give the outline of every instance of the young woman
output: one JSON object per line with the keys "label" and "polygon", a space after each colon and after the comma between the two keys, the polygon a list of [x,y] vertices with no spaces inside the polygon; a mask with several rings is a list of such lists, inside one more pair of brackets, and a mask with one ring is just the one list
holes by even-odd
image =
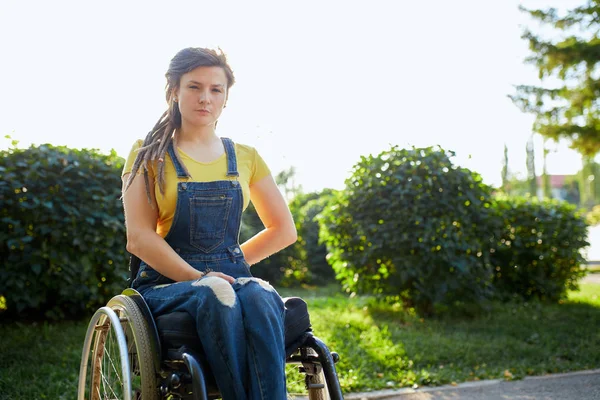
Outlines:
{"label": "young woman", "polygon": [[[267,282],[252,277],[248,267],[296,241],[297,235],[290,212],[265,163],[255,149],[217,136],[216,126],[234,81],[233,73],[223,53],[201,48],[189,48],[179,51],[171,61],[167,74],[166,99],[169,107],[144,140],[135,142],[123,172],[123,197],[127,231],[127,250],[143,261],[132,286],[142,294],[155,316],[175,311],[186,311],[195,318],[199,337],[224,400],[255,399],[281,400],[286,399],[283,319],[285,311],[280,296]],[[241,246],[238,242],[242,212],[251,200],[266,228]]]}

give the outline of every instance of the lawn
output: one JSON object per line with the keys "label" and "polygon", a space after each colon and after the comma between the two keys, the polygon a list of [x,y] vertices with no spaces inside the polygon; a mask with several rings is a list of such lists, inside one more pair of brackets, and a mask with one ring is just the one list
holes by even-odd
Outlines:
{"label": "lawn", "polygon": [[[561,304],[545,305],[537,303],[494,305],[490,311],[473,318],[422,319],[398,306],[381,304],[369,297],[358,296],[351,298],[335,292],[337,288],[291,290],[282,290],[282,295],[299,295],[307,300],[315,333],[342,357],[337,369],[344,392],[440,384],[493,378],[518,379],[524,376],[596,368],[600,366],[600,306],[600,285],[582,283],[580,292],[571,292],[568,299]],[[0,325],[0,399],[75,399],[80,354],[87,321],[77,321],[57,324],[40,323]],[[290,384],[291,392],[299,390],[300,384]],[[289,367],[291,383],[298,378]]]}

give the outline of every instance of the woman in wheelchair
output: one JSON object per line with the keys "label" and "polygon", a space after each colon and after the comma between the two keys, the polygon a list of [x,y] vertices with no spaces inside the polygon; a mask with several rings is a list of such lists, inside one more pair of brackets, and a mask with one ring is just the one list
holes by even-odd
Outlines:
{"label": "woman in wheelchair", "polygon": [[[135,142],[123,171],[123,198],[127,231],[127,250],[143,261],[131,286],[141,293],[154,317],[177,311],[185,311],[193,317],[201,344],[223,399],[286,399],[284,327],[284,303],[271,284],[252,276],[249,266],[296,242],[297,235],[291,214],[266,164],[254,148],[217,137],[216,127],[234,81],[234,75],[223,53],[201,48],[187,48],[177,53],[170,63],[167,73],[166,97],[168,108],[144,140]],[[251,200],[266,228],[242,245],[238,242],[242,213]]]}

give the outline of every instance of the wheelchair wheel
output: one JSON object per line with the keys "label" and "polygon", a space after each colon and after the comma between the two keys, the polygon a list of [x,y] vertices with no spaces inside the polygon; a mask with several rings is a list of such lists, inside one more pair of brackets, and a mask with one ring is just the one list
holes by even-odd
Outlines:
{"label": "wheelchair wheel", "polygon": [[102,307],[95,313],[90,322],[84,343],[80,371],[78,391],[78,400],[153,400],[158,400],[159,396],[155,369],[149,346],[149,335],[146,323],[135,303],[125,296],[119,295],[110,300],[106,307]]}

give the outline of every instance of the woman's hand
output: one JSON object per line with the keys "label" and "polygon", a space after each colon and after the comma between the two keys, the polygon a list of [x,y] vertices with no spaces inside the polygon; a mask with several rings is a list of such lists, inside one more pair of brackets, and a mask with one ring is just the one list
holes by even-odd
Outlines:
{"label": "woman's hand", "polygon": [[212,271],[202,276],[202,278],[208,276],[212,276],[221,278],[232,284],[235,280],[234,278],[226,274],[220,272],[216,272]]}

